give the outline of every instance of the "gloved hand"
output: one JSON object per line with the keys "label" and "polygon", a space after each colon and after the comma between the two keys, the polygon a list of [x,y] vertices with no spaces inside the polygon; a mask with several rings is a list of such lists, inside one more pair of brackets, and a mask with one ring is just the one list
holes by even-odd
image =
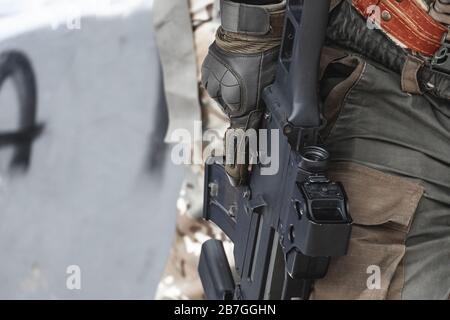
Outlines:
{"label": "gloved hand", "polygon": [[[257,129],[259,125],[263,111],[261,92],[265,87],[274,81],[276,63],[280,46],[285,12],[285,1],[278,3],[266,5],[252,5],[239,3],[227,0],[221,0],[221,13],[222,23],[216,34],[216,41],[210,46],[208,54],[202,66],[202,84],[212,98],[217,101],[230,120],[230,127],[227,132],[226,137],[232,129]],[[245,183],[248,175],[249,160],[247,155],[241,157],[246,159],[245,163],[236,163],[242,153],[248,152],[245,141],[240,143],[225,139],[225,149],[234,148],[235,159],[226,159],[227,163],[231,160],[232,164],[224,165],[227,172],[237,185]]]}

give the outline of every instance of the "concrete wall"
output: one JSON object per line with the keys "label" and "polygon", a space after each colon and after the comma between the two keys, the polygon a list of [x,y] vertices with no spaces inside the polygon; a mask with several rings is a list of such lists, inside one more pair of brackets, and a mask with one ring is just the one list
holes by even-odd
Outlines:
{"label": "concrete wall", "polygon": [[[44,125],[44,132],[33,144],[31,165],[26,172],[12,172],[9,168],[12,150],[0,148],[0,298],[7,299],[24,298],[55,299],[128,298],[152,299],[167,256],[175,225],[175,205],[182,177],[182,168],[173,166],[168,158],[170,151],[162,142],[167,120],[161,90],[159,63],[152,35],[151,10],[143,7],[127,16],[83,17],[81,30],[69,30],[63,27],[56,30],[44,25],[0,37],[0,50],[19,49],[27,53],[32,60],[38,80],[38,121]],[[12,84],[7,82],[0,92],[0,131],[11,127],[17,116],[17,105]],[[81,269],[81,290],[68,290],[66,286],[66,267],[77,264]]]}

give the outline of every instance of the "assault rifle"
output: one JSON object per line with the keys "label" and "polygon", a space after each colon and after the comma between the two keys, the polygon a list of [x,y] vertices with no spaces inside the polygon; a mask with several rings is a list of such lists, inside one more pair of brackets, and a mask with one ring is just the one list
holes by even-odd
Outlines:
{"label": "assault rifle", "polygon": [[[330,0],[288,0],[283,36],[275,82],[263,90],[265,113],[262,128],[270,130],[279,130],[279,169],[276,175],[262,175],[263,163],[254,165],[247,185],[233,186],[218,158],[207,161],[205,176],[204,207],[204,218],[213,222],[222,229],[234,244],[235,274],[231,271],[222,242],[213,239],[206,241],[203,245],[198,269],[207,298],[216,300],[243,299],[308,299],[314,279],[325,277],[331,257],[346,255],[351,229],[351,218],[348,212],[345,192],[342,185],[327,178],[326,173],[329,156],[328,152],[318,145],[321,120],[318,93],[318,73],[321,49],[324,43]],[[271,139],[268,137],[267,146],[271,151]]]}

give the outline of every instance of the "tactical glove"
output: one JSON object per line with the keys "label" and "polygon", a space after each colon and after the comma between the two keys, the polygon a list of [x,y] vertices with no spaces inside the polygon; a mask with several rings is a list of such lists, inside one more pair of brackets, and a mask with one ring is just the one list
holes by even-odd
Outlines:
{"label": "tactical glove", "polygon": [[[216,41],[209,47],[209,52],[202,66],[202,84],[212,98],[217,101],[230,120],[230,126],[226,135],[227,137],[230,130],[239,129],[245,130],[258,128],[262,116],[263,110],[261,91],[274,81],[276,62],[281,41],[285,9],[285,0],[279,3],[266,5],[255,5],[239,3],[227,0],[221,0],[221,16],[222,22],[216,34]],[[226,159],[225,169],[236,185],[245,183],[248,175],[249,163],[249,155],[244,155],[245,163],[236,163],[242,152],[248,152],[246,141],[229,141],[225,140],[226,153],[230,155],[229,148],[234,148],[235,159]]]}

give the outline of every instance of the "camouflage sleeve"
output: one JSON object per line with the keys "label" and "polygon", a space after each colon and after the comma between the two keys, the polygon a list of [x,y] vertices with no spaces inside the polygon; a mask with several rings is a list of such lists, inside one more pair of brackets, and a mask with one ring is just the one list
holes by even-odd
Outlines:
{"label": "camouflage sleeve", "polygon": [[[203,289],[197,271],[198,262],[202,243],[209,238],[215,238],[226,242],[225,247],[231,259],[232,243],[226,240],[226,236],[215,226],[201,219],[203,184],[203,165],[190,165],[187,169],[186,179],[183,183],[177,203],[177,216],[176,231],[167,263],[156,294],[156,299],[203,299]],[[207,53],[209,45],[213,42],[218,23],[218,9],[213,0],[189,0],[187,7],[184,2],[179,6],[184,7],[184,15],[189,18],[192,27],[191,46],[192,53],[195,57],[195,64],[196,76],[193,80],[200,98],[196,102],[196,106],[200,111],[204,129],[215,129],[217,137],[223,137],[227,124],[225,117],[212,99],[208,96],[200,85],[200,67]],[[173,108],[184,108],[184,104],[175,104]],[[175,63],[172,61],[165,61],[166,64]],[[219,138],[217,144],[222,144]]]}

